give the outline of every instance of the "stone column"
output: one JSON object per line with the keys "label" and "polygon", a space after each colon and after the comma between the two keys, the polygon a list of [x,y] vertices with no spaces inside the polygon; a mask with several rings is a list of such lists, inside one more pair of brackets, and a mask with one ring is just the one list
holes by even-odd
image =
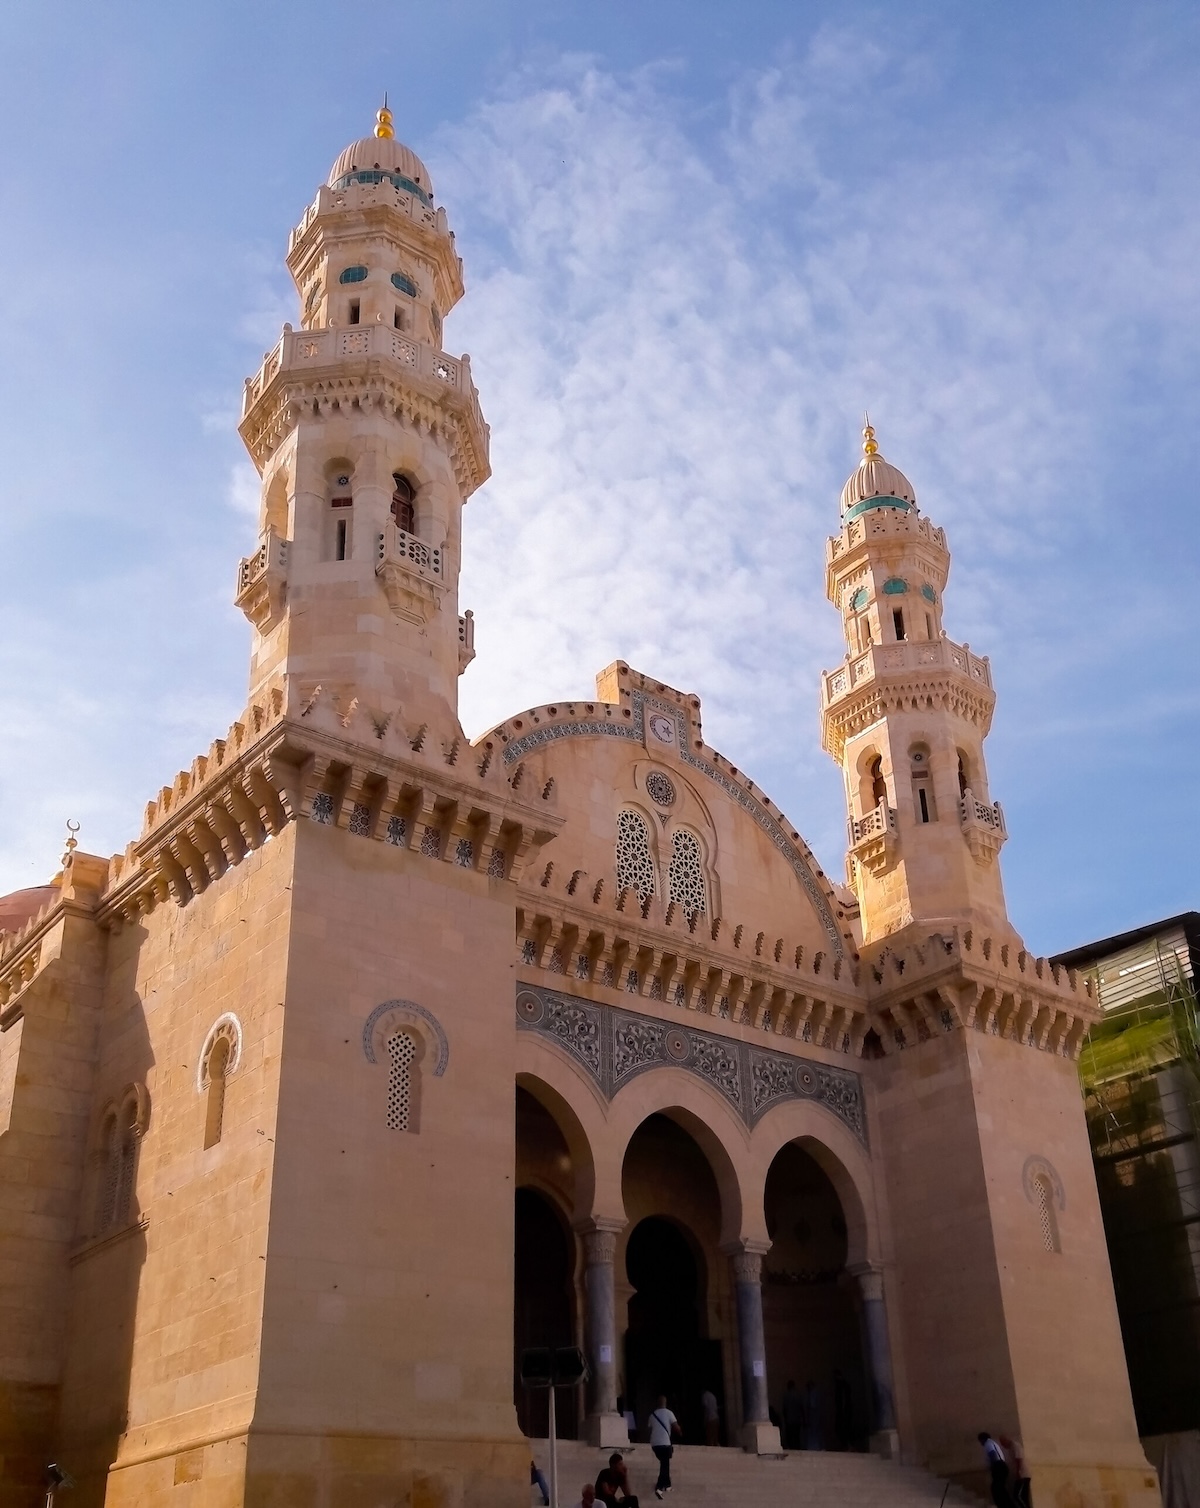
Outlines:
{"label": "stone column", "polygon": [[858,1281],[861,1303],[860,1311],[864,1352],[866,1357],[871,1401],[871,1449],[888,1458],[898,1458],[899,1448],[895,1409],[893,1375],[881,1269],[868,1264],[863,1264],[850,1269]]}
{"label": "stone column", "polygon": [[591,1405],[587,1421],[587,1438],[593,1445],[619,1448],[628,1445],[628,1435],[623,1417],[617,1412],[617,1343],[614,1292],[614,1261],[618,1234],[622,1224],[594,1221],[584,1232],[587,1352],[591,1376]]}
{"label": "stone column", "polygon": [[779,1453],[782,1449],[778,1429],[769,1420],[761,1279],[763,1250],[745,1244],[730,1253],[735,1288],[743,1414],[742,1445],[747,1451],[759,1454]]}

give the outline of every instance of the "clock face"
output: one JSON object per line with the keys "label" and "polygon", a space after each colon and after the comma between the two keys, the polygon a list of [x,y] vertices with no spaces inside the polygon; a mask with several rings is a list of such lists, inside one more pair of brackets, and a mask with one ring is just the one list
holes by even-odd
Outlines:
{"label": "clock face", "polygon": [[651,715],[648,721],[649,730],[652,736],[660,742],[666,744],[672,744],[675,739],[675,727],[672,719],[662,714],[656,713]]}

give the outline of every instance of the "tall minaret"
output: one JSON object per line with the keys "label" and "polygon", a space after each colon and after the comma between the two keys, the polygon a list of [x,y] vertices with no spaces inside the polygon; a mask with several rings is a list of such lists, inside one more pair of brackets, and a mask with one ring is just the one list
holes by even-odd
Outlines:
{"label": "tall minaret", "polygon": [[285,325],[281,340],[246,386],[241,434],[262,477],[259,547],[240,564],[236,599],[254,625],[250,680],[252,697],[278,683],[291,710],[318,688],[338,705],[404,709],[407,719],[457,732],[457,678],[472,655],[472,619],[458,614],[461,509],[489,473],[488,437],[467,359],[442,352],[443,319],[463,294],[462,266],[442,208],[435,208],[427,169],[395,136],[386,103],[371,136],[347,146],[291,236],[286,260],[300,296],[300,330]]}
{"label": "tall minaret", "polygon": [[946,637],[942,624],[943,594],[951,565],[944,532],[920,516],[912,485],[880,455],[870,423],[864,429],[864,459],[842,489],[840,534],[827,542],[826,593],[842,614],[847,650],[844,665],[822,676],[823,746],[843,767],[848,814],[848,879],[859,901],[867,944],[914,923],[978,924],[991,935],[1010,934],[997,857],[1006,834],[1001,807],[990,799],[983,747],[995,701],[988,661]]}

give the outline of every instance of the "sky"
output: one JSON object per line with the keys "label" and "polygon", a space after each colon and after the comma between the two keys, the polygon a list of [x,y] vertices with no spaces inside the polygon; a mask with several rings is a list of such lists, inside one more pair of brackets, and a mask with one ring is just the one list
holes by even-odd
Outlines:
{"label": "sky", "polygon": [[257,480],[235,431],[242,382],[298,310],[283,260],[286,238],[343,145],[368,132],[385,89],[402,139],[424,158],[466,264],[467,296],[446,321],[446,349],[468,352],[492,435],[493,476],[466,509],[461,604],[475,612],[477,658],[461,682],[461,718],[471,736],[530,705],[591,694],[595,673],[616,658],[702,698],[705,737],[777,801],[832,875],[844,872],[845,820],[840,772],[819,746],[818,676],[844,657],[838,614],[824,598],[824,547],[869,409],[883,454],[905,472],[953,550],[946,631],[990,657],[998,699],[987,762],[1011,835],[1001,859],[1011,916],[1032,950],[1047,954],[1200,905],[1197,801],[1188,781],[1200,729],[1196,594],[1200,548],[1194,440],[1200,369],[1200,8],[1164,3],[855,4],[760,0],[443,0],[439,3],[34,3],[10,0],[0,12],[0,444],[0,892],[42,882],[56,869],[69,817],[87,852],[115,853],[139,832],[143,805],[230,724],[244,703],[250,629],[231,602],[236,561],[254,547]]}

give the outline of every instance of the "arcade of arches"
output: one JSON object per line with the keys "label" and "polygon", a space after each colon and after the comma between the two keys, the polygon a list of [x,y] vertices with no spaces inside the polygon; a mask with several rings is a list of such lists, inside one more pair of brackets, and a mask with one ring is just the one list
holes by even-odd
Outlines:
{"label": "arcade of arches", "polygon": [[[781,1424],[784,1446],[860,1450],[894,1431],[889,1353],[878,1270],[866,1260],[867,1236],[861,1202],[830,1149],[809,1135],[783,1141],[756,1176],[749,1162],[736,1169],[721,1142],[692,1109],[666,1105],[643,1116],[627,1135],[611,1127],[621,1146],[596,1146],[560,1095],[534,1078],[523,1077],[516,1090],[514,1385],[519,1422],[526,1435],[541,1436],[548,1425],[545,1393],[524,1391],[516,1381],[516,1362],[525,1346],[582,1346],[593,1374],[586,1391],[558,1394],[558,1431],[606,1445],[624,1443],[623,1409],[633,1411],[641,1438],[657,1395],[665,1393],[681,1422],[685,1443],[705,1442],[701,1395],[707,1388],[719,1401],[721,1443],[748,1443]],[[600,1209],[595,1193],[605,1155],[619,1180],[621,1209]],[[802,1430],[795,1401],[808,1397]]]}

